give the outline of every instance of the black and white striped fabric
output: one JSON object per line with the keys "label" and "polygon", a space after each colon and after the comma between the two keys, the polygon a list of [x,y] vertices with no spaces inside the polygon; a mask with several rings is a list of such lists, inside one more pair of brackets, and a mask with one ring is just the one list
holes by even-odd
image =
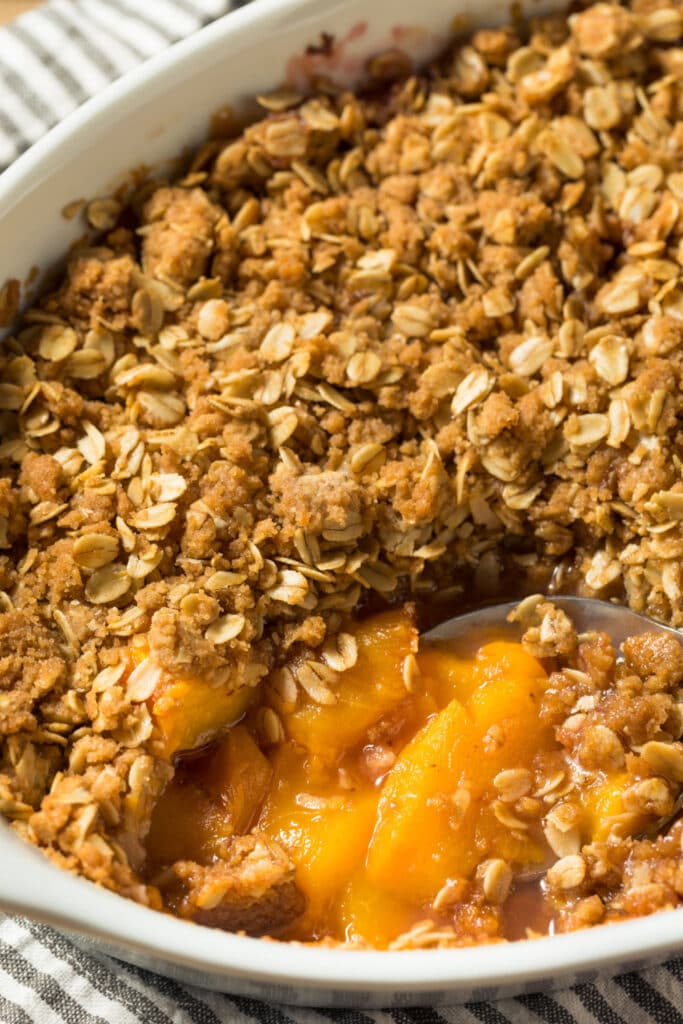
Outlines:
{"label": "black and white striped fabric", "polygon": [[[0,915],[0,1023],[7,1024],[208,1024],[260,1022],[264,1024],[414,1024],[524,1024],[538,1021],[552,1024],[676,1024],[683,1021],[683,960],[674,960],[644,972],[632,973],[548,995],[525,996],[496,1003],[471,1003],[462,1007],[375,1012],[299,1010],[196,990],[108,958],[87,955],[56,931],[26,920]],[[239,4],[233,0],[68,0],[51,0],[0,30],[0,168],[8,165],[44,132],[85,99],[141,61]]]}
{"label": "black and white striped fabric", "polygon": [[302,1009],[264,1003],[251,998],[223,995],[187,986],[106,957],[87,955],[55,930],[21,919],[0,916],[0,1020],[5,1024],[227,1024],[331,1024],[536,1024],[679,1024],[683,1019],[679,1009],[683,992],[683,962],[676,960],[641,973],[631,973],[555,993],[527,995],[491,1003],[470,1003],[454,1008],[426,1008],[371,1011]]}
{"label": "black and white striped fabric", "polygon": [[0,29],[0,169],[5,167],[52,126],[87,98],[142,61],[239,4],[228,0],[69,0],[49,0]]}

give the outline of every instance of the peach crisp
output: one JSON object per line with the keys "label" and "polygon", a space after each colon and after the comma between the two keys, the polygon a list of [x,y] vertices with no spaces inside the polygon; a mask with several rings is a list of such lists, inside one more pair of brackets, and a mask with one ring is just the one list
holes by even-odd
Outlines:
{"label": "peach crisp", "polygon": [[[8,333],[0,349],[0,811],[15,831],[63,868],[144,905],[200,924],[281,939],[398,949],[493,942],[579,928],[680,906],[683,901],[682,825],[677,816],[683,773],[683,653],[673,635],[633,636],[616,651],[607,635],[578,632],[551,596],[570,593],[616,602],[674,627],[683,627],[683,12],[679,0],[582,3],[569,13],[470,32],[452,42],[429,67],[414,70],[396,50],[371,60],[356,92],[318,78],[303,95],[286,86],[258,98],[263,115],[247,126],[216,118],[216,133],[165,177],[137,173],[128,190],[83,205],[83,234],[44,293],[15,310],[19,281],[0,282],[0,318]],[[431,627],[473,607],[524,598],[514,631],[459,650],[427,641]]]}
{"label": "peach crisp", "polygon": [[[615,701],[621,688],[637,690],[630,659],[653,645],[678,676],[683,670],[683,650],[674,639],[655,636],[628,640],[622,667],[604,634],[579,639],[563,618],[563,642],[573,654],[540,659],[531,654],[533,626],[519,642],[494,639],[464,658],[442,646],[420,646],[410,607],[354,622],[318,660],[299,654],[273,673],[239,725],[183,761],[155,807],[147,843],[147,872],[173,911],[204,923],[307,941],[324,940],[386,948],[485,941],[573,926],[583,916],[625,915],[623,896],[595,897],[612,837],[630,840],[671,811],[682,781],[665,757],[681,758],[681,746],[650,741],[629,754],[631,722],[614,729]],[[273,850],[281,851],[277,872],[263,884],[269,895],[267,916],[258,897],[246,902],[240,888],[246,875]],[[164,709],[166,735],[174,733],[173,714],[192,727],[190,709],[178,705],[175,712]],[[258,741],[272,711],[276,711],[283,733]],[[230,860],[240,843],[250,843],[239,871]],[[303,672],[313,693],[296,691]],[[580,710],[566,718],[568,693]],[[558,611],[538,605],[557,627]],[[526,909],[514,906],[518,892],[525,893]],[[195,712],[200,736],[206,719]],[[160,699],[151,694],[153,716]]]}

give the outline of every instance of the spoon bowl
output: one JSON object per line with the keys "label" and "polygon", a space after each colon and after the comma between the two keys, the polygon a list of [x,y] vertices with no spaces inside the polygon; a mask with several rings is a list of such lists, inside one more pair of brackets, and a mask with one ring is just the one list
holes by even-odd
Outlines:
{"label": "spoon bowl", "polygon": [[[546,599],[570,617],[579,633],[602,632],[607,634],[617,650],[628,637],[650,632],[662,632],[670,634],[683,643],[683,631],[665,625],[632,611],[625,606],[607,601],[574,596],[553,596]],[[508,621],[508,617],[519,605],[521,601],[517,600],[484,607],[447,620],[423,635],[422,640],[429,645],[442,646],[448,645],[449,649],[462,656],[470,656],[483,644],[494,639],[519,640],[524,627],[518,622]]]}

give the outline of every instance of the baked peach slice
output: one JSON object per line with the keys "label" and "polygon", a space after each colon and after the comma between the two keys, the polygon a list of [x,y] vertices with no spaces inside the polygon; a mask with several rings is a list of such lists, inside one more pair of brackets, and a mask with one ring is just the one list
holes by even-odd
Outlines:
{"label": "baked peach slice", "polygon": [[[404,609],[378,615],[357,624],[347,643],[356,658],[351,666],[337,673],[330,690],[330,702],[324,704],[312,697],[300,688],[299,700],[293,709],[278,707],[288,737],[307,751],[328,763],[336,762],[340,755],[365,739],[369,729],[384,717],[411,700],[404,676],[405,661],[418,649],[418,633],[412,615]],[[291,670],[294,675],[307,667],[305,657],[292,661]],[[320,660],[325,663],[324,649]]]}
{"label": "baked peach slice", "polygon": [[245,727],[238,725],[228,732],[209,753],[177,771],[156,804],[147,841],[147,850],[150,863],[158,866],[170,864],[177,860],[188,860],[206,864],[225,853],[227,843],[233,836],[247,834],[268,794],[272,775],[271,765]]}
{"label": "baked peach slice", "polygon": [[352,789],[343,792],[338,785],[336,771],[331,771],[327,776],[309,768],[293,744],[287,742],[279,749],[274,762],[274,775],[270,793],[258,822],[258,830],[276,841],[288,851],[296,866],[296,882],[307,899],[307,911],[302,925],[310,932],[324,934],[336,900],[350,878],[363,863],[376,818],[378,791],[369,783],[355,782]]}
{"label": "baked peach slice", "polygon": [[522,864],[539,863],[544,857],[543,845],[520,829],[512,829],[497,817],[501,810],[494,782],[500,772],[511,769],[528,772],[538,751],[555,747],[552,730],[539,720],[539,704],[547,684],[547,675],[539,661],[524,652],[519,644],[497,642],[483,646],[472,661],[471,676],[460,691],[466,700],[453,699],[407,743],[384,784],[378,808],[378,817],[367,856],[367,877],[375,885],[406,901],[430,903],[448,879],[469,877],[486,857],[499,857]]}
{"label": "baked peach slice", "polygon": [[191,750],[205,745],[243,717],[255,698],[255,689],[247,686],[235,692],[204,679],[179,677],[164,671],[149,654],[149,648],[144,638],[139,638],[129,651],[132,668],[127,681],[127,691],[132,700],[146,701],[156,728],[155,752],[160,756],[170,759],[179,752]]}

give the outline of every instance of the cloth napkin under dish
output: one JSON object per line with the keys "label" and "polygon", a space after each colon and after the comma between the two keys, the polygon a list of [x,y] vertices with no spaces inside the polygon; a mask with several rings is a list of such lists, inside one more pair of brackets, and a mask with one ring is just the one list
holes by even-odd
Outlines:
{"label": "cloth napkin under dish", "polygon": [[[409,1009],[380,1012],[296,1009],[194,989],[104,956],[87,955],[54,929],[0,914],[0,1023],[5,1024],[230,1024],[321,1024],[331,1021],[341,1024],[497,1024],[674,1024],[683,1021],[683,960],[672,960],[661,966],[567,989],[548,995],[528,995],[492,1003],[469,1003],[462,1007]],[[55,123],[106,84],[156,52],[240,4],[226,0],[51,0],[0,29],[0,169],[6,166]]]}

